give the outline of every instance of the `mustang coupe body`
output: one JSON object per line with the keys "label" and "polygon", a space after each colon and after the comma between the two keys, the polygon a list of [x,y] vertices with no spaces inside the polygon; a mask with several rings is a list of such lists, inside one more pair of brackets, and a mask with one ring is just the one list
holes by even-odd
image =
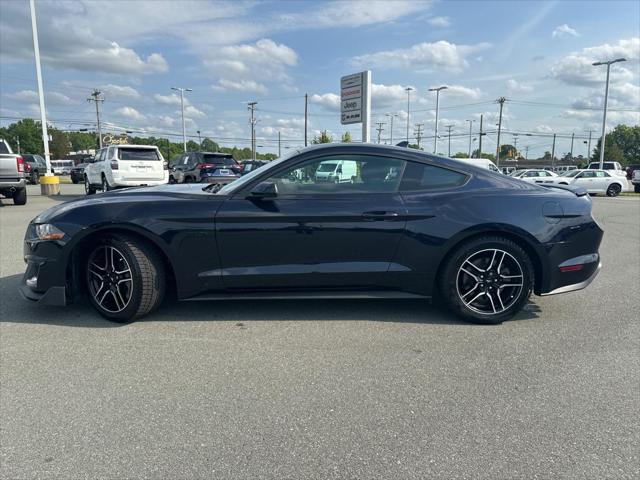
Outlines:
{"label": "mustang coupe body", "polygon": [[[464,163],[405,148],[365,144],[338,144],[308,148],[269,164],[225,186],[195,184],[132,188],[74,200],[47,210],[31,222],[25,235],[24,256],[27,267],[20,291],[24,297],[47,304],[65,305],[86,295],[100,314],[114,321],[129,321],[158,308],[167,288],[174,289],[179,300],[250,298],[360,298],[441,297],[454,312],[470,321],[496,324],[517,314],[532,293],[544,295],[573,291],[587,286],[600,269],[598,250],[603,232],[591,215],[591,201],[585,190],[570,186],[541,187]],[[315,177],[326,163],[338,163],[350,172],[348,181]]]}

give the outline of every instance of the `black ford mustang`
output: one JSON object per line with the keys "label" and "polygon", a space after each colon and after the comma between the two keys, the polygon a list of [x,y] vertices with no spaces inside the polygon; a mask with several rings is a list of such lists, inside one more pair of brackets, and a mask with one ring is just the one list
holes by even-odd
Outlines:
{"label": "black ford mustang", "polygon": [[603,233],[591,214],[592,203],[586,192],[569,187],[542,187],[460,162],[409,149],[374,145],[339,144],[306,149],[258,169],[226,186],[189,184],[126,189],[68,202],[45,211],[31,222],[25,236],[24,255],[27,266],[20,292],[28,299],[62,306],[85,294],[100,313],[113,321],[128,321],[147,314],[160,305],[167,288],[175,289],[179,300],[247,298],[406,298],[441,296],[453,311],[473,322],[498,323],[513,316],[523,307],[531,293],[546,295],[581,289],[589,284],[600,268],[598,249]]}

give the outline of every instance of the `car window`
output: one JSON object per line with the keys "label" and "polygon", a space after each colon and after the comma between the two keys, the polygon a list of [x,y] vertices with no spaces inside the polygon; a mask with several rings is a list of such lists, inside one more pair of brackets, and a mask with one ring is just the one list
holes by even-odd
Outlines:
{"label": "car window", "polygon": [[609,177],[609,174],[607,172],[601,171],[595,171],[596,177],[602,178],[603,177]]}
{"label": "car window", "polygon": [[118,148],[118,159],[123,160],[152,160],[157,161],[161,159],[156,149],[146,148],[128,148]]}
{"label": "car window", "polygon": [[588,171],[590,172],[584,171],[586,172],[582,172],[579,176],[578,174],[577,178],[591,178],[595,177],[595,172]]}
{"label": "car window", "polygon": [[[279,194],[327,194],[372,193],[393,192],[397,191],[405,162],[401,160],[385,157],[358,155],[347,155],[313,159],[280,172],[267,179],[275,183]],[[326,164],[333,164],[333,168],[329,169]]]}
{"label": "car window", "polygon": [[488,169],[494,172],[496,172],[500,173],[500,170],[494,165],[490,163],[489,165],[488,163]]}
{"label": "car window", "polygon": [[182,155],[175,155],[171,160],[169,164],[170,167],[172,167],[176,166],[180,164],[180,160],[182,157]]}
{"label": "car window", "polygon": [[228,166],[232,166],[236,164],[236,161],[230,156],[228,157],[219,155],[207,154],[203,154],[203,162],[206,163],[223,164]]}
{"label": "car window", "polygon": [[409,191],[428,190],[444,188],[450,188],[460,186],[466,182],[467,175],[444,168],[413,162],[407,162],[400,187],[400,191]]}

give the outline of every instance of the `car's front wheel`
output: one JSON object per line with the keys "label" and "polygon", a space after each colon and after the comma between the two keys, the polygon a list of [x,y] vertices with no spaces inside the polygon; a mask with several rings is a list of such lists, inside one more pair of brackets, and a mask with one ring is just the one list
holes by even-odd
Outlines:
{"label": "car's front wheel", "polygon": [[155,309],[163,299],[166,285],[164,263],[155,249],[145,243],[124,235],[114,235],[106,238],[104,242],[94,247],[87,258],[86,269],[86,277],[90,301],[100,314],[113,321],[124,323],[146,315]]}
{"label": "car's front wheel", "polygon": [[512,241],[504,238],[491,236],[474,239],[458,247],[447,259],[440,277],[440,290],[448,306],[461,317],[474,323],[497,324],[512,317],[520,311],[527,301],[533,288],[534,272],[530,258],[522,248]]}

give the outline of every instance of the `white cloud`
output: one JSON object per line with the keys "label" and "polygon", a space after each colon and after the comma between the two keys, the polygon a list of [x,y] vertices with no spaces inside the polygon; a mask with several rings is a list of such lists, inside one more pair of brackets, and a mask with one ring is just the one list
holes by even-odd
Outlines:
{"label": "white cloud", "polygon": [[372,90],[371,94],[372,100],[372,109],[385,108],[396,105],[400,102],[406,102],[407,94],[405,90],[406,86],[397,85],[372,84]]}
{"label": "white cloud", "polygon": [[533,91],[533,86],[529,84],[516,81],[515,79],[509,79],[506,83],[506,87],[509,92],[518,93],[527,93]]}
{"label": "white cloud", "polygon": [[131,120],[138,121],[145,120],[143,119],[147,118],[134,108],[127,106],[123,106],[113,111],[117,115]]}
{"label": "white cloud", "polygon": [[[601,66],[597,67],[593,66],[593,62],[624,57],[630,62],[637,63],[640,56],[640,37],[619,40],[617,44],[605,44],[594,47],[585,48],[580,52],[575,52],[556,62],[551,68],[551,77],[568,84],[589,86],[604,83],[606,75],[606,67]],[[633,72],[621,64],[614,64],[611,68],[611,83],[625,83],[633,80]]]}
{"label": "white cloud", "polygon": [[286,45],[277,43],[270,39],[260,39],[256,43],[225,46],[211,52],[211,56],[203,63],[216,73],[233,73],[238,80],[252,80],[257,78],[280,81],[288,81],[287,68],[295,66],[298,60],[296,52]]}
{"label": "white cloud", "polygon": [[[172,93],[168,95],[155,94],[153,97],[157,102],[166,105],[181,105],[181,98],[179,94]],[[185,96],[184,100],[184,104],[187,105],[189,104],[187,97]]]}
{"label": "white cloud", "polygon": [[314,94],[309,97],[310,102],[320,105],[329,110],[336,111],[340,109],[340,104],[341,100],[339,95],[332,93],[327,93],[323,94]]}
{"label": "white cloud", "polygon": [[263,94],[268,92],[266,86],[253,80],[236,80],[238,81],[230,80],[225,78],[221,78],[215,86],[211,87],[215,90],[229,90],[247,92],[252,92],[259,93]]}
{"label": "white cloud", "polygon": [[556,27],[553,31],[552,34],[553,37],[562,37],[571,36],[578,37],[579,33],[574,29],[569,26],[569,25],[565,23]]}
{"label": "white cloud", "polygon": [[473,45],[458,45],[444,41],[440,41],[433,43],[420,43],[405,49],[400,49],[376,52],[355,57],[352,62],[355,66],[369,68],[392,69],[399,69],[403,68],[412,70],[423,69],[431,70],[435,68],[442,68],[449,71],[458,72],[469,66],[465,56],[482,49],[487,48],[490,44],[484,43]]}
{"label": "white cloud", "polygon": [[450,26],[451,24],[450,18],[445,16],[436,16],[438,17],[433,17],[428,19],[427,22],[430,25],[434,27],[441,28],[445,28]]}
{"label": "white cloud", "polygon": [[136,99],[140,97],[140,93],[135,89],[129,86],[124,86],[112,84],[107,84],[100,87],[100,88],[109,99]]}
{"label": "white cloud", "polygon": [[470,99],[478,99],[482,97],[484,93],[478,88],[472,88],[466,87],[459,85],[447,85],[447,90],[442,93],[448,97],[452,97]]}
{"label": "white cloud", "polygon": [[32,90],[23,90],[16,92],[6,95],[11,99],[20,101],[29,102],[38,102],[39,100],[38,93]]}
{"label": "white cloud", "polygon": [[[185,106],[184,113],[185,111],[185,118],[203,118],[207,115],[206,114],[192,105],[187,105],[189,106]],[[181,112],[176,112],[177,115]]]}
{"label": "white cloud", "polygon": [[45,95],[47,103],[59,105],[71,105],[76,104],[79,102],[73,99],[62,93],[53,91],[54,92],[49,92]]}

